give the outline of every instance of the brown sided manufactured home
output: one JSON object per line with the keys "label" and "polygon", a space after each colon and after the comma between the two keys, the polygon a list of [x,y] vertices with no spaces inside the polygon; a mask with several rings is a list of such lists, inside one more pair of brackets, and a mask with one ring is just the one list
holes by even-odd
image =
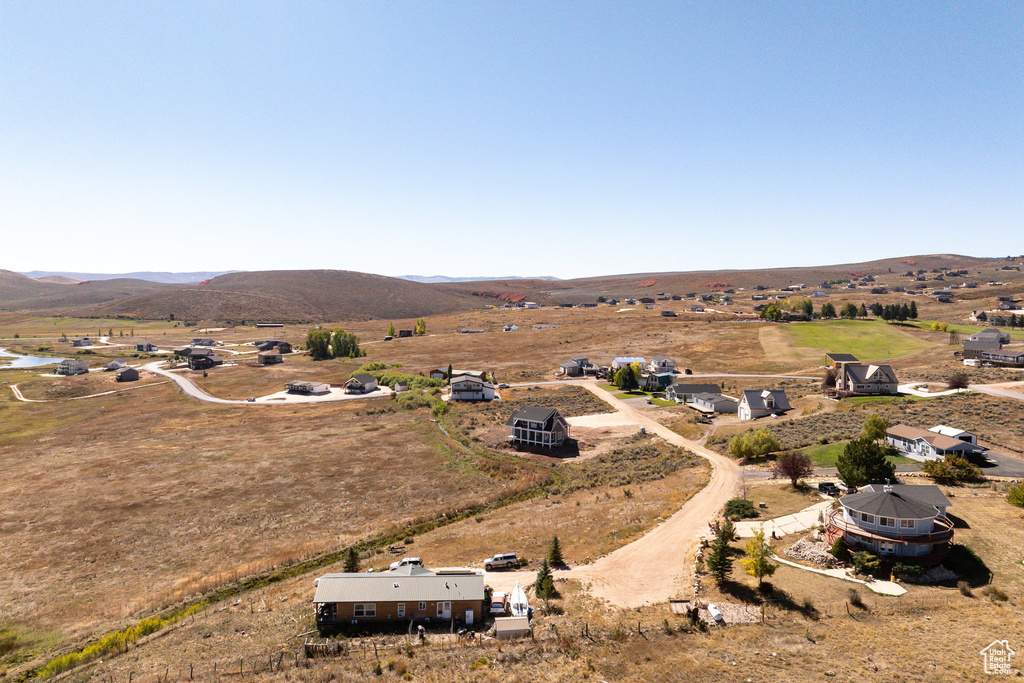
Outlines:
{"label": "brown sided manufactured home", "polygon": [[327,574],[318,579],[314,599],[317,627],[322,631],[365,625],[407,624],[415,622],[450,624],[453,620],[458,623],[470,625],[483,619],[484,598],[484,574],[470,569],[431,571],[419,566],[409,565],[394,570],[378,573],[353,573]]}

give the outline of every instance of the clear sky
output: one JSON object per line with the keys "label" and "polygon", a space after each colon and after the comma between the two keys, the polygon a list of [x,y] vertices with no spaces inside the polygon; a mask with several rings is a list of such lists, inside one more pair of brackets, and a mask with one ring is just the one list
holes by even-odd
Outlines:
{"label": "clear sky", "polygon": [[575,3],[529,2],[56,2],[0,0],[0,269],[85,271],[339,268],[390,274],[586,276],[627,272],[810,265],[935,252],[999,256],[1024,252],[1024,2],[673,2]]}

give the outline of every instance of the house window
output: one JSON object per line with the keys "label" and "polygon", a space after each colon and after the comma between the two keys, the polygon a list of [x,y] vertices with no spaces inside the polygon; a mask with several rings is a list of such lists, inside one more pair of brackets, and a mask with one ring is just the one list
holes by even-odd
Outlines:
{"label": "house window", "polygon": [[915,520],[909,519],[900,519],[900,528],[907,528],[911,529],[915,528]]}
{"label": "house window", "polygon": [[418,610],[421,611],[425,611],[426,609],[426,602],[419,602],[418,605]]}
{"label": "house window", "polygon": [[883,517],[879,517],[879,524],[882,526],[895,527],[895,521],[893,518]]}
{"label": "house window", "polygon": [[405,603],[398,603],[397,608],[397,616],[400,617],[404,617],[405,615]]}
{"label": "house window", "polygon": [[354,607],[353,617],[375,617],[375,604],[369,603],[364,604],[356,603]]}
{"label": "house window", "polygon": [[861,513],[861,517],[862,521],[871,524],[875,523],[874,522],[874,516],[866,513]]}

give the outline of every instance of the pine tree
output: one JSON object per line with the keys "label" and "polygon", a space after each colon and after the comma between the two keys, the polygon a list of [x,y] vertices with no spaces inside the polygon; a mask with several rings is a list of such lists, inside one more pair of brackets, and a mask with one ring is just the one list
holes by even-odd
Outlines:
{"label": "pine tree", "polygon": [[548,560],[545,558],[535,580],[534,587],[534,591],[537,597],[546,601],[557,596],[557,592],[555,588],[553,578]]}
{"label": "pine tree", "polygon": [[724,583],[728,578],[732,570],[733,560],[729,544],[735,533],[735,528],[731,521],[727,521],[720,526],[715,538],[710,547],[705,563],[709,573],[713,576],[718,584]]}
{"label": "pine tree", "polygon": [[343,571],[346,573],[355,573],[359,572],[359,555],[354,547],[350,547],[346,555]]}
{"label": "pine tree", "polygon": [[851,441],[847,443],[842,453],[838,456],[836,464],[839,476],[851,489],[859,487],[869,483],[883,483],[895,479],[895,465],[886,456],[895,454],[895,450],[890,447],[881,445],[877,442],[862,437]]}
{"label": "pine tree", "polygon": [[560,542],[556,534],[552,540],[549,549],[547,559],[551,566],[559,567],[565,564],[560,545]]}
{"label": "pine tree", "polygon": [[868,311],[865,304],[863,302],[858,309],[857,316],[860,317],[866,318],[868,314]]}
{"label": "pine tree", "polygon": [[391,337],[395,336],[396,332],[395,326],[392,322],[388,327],[386,335]]}
{"label": "pine tree", "polygon": [[918,312],[916,304],[916,301],[912,301],[910,305],[910,310],[909,308],[910,313],[909,318],[915,320],[918,318]]}

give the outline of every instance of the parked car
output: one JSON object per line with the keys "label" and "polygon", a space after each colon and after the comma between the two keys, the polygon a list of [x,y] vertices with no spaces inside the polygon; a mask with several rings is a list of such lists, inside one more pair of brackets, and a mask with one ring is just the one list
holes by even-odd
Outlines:
{"label": "parked car", "polygon": [[507,383],[500,383],[496,386],[500,389],[505,389],[509,388],[510,385]]}
{"label": "parked car", "polygon": [[394,338],[393,337],[392,335],[388,335],[383,337],[383,341],[390,341]]}
{"label": "parked car", "polygon": [[504,616],[508,613],[509,603],[509,599],[507,594],[502,592],[497,592],[492,595],[489,613],[493,616]]}
{"label": "parked car", "polygon": [[485,571],[493,571],[497,569],[502,569],[515,568],[519,566],[519,561],[516,553],[505,553],[495,555],[484,562]]}
{"label": "parked car", "polygon": [[823,493],[830,496],[836,496],[842,493],[841,489],[833,482],[823,482],[818,484],[818,490]]}
{"label": "parked car", "polygon": [[403,566],[413,565],[422,567],[423,565],[422,559],[418,557],[406,557],[399,561],[394,562],[390,564],[390,569],[396,569]]}

